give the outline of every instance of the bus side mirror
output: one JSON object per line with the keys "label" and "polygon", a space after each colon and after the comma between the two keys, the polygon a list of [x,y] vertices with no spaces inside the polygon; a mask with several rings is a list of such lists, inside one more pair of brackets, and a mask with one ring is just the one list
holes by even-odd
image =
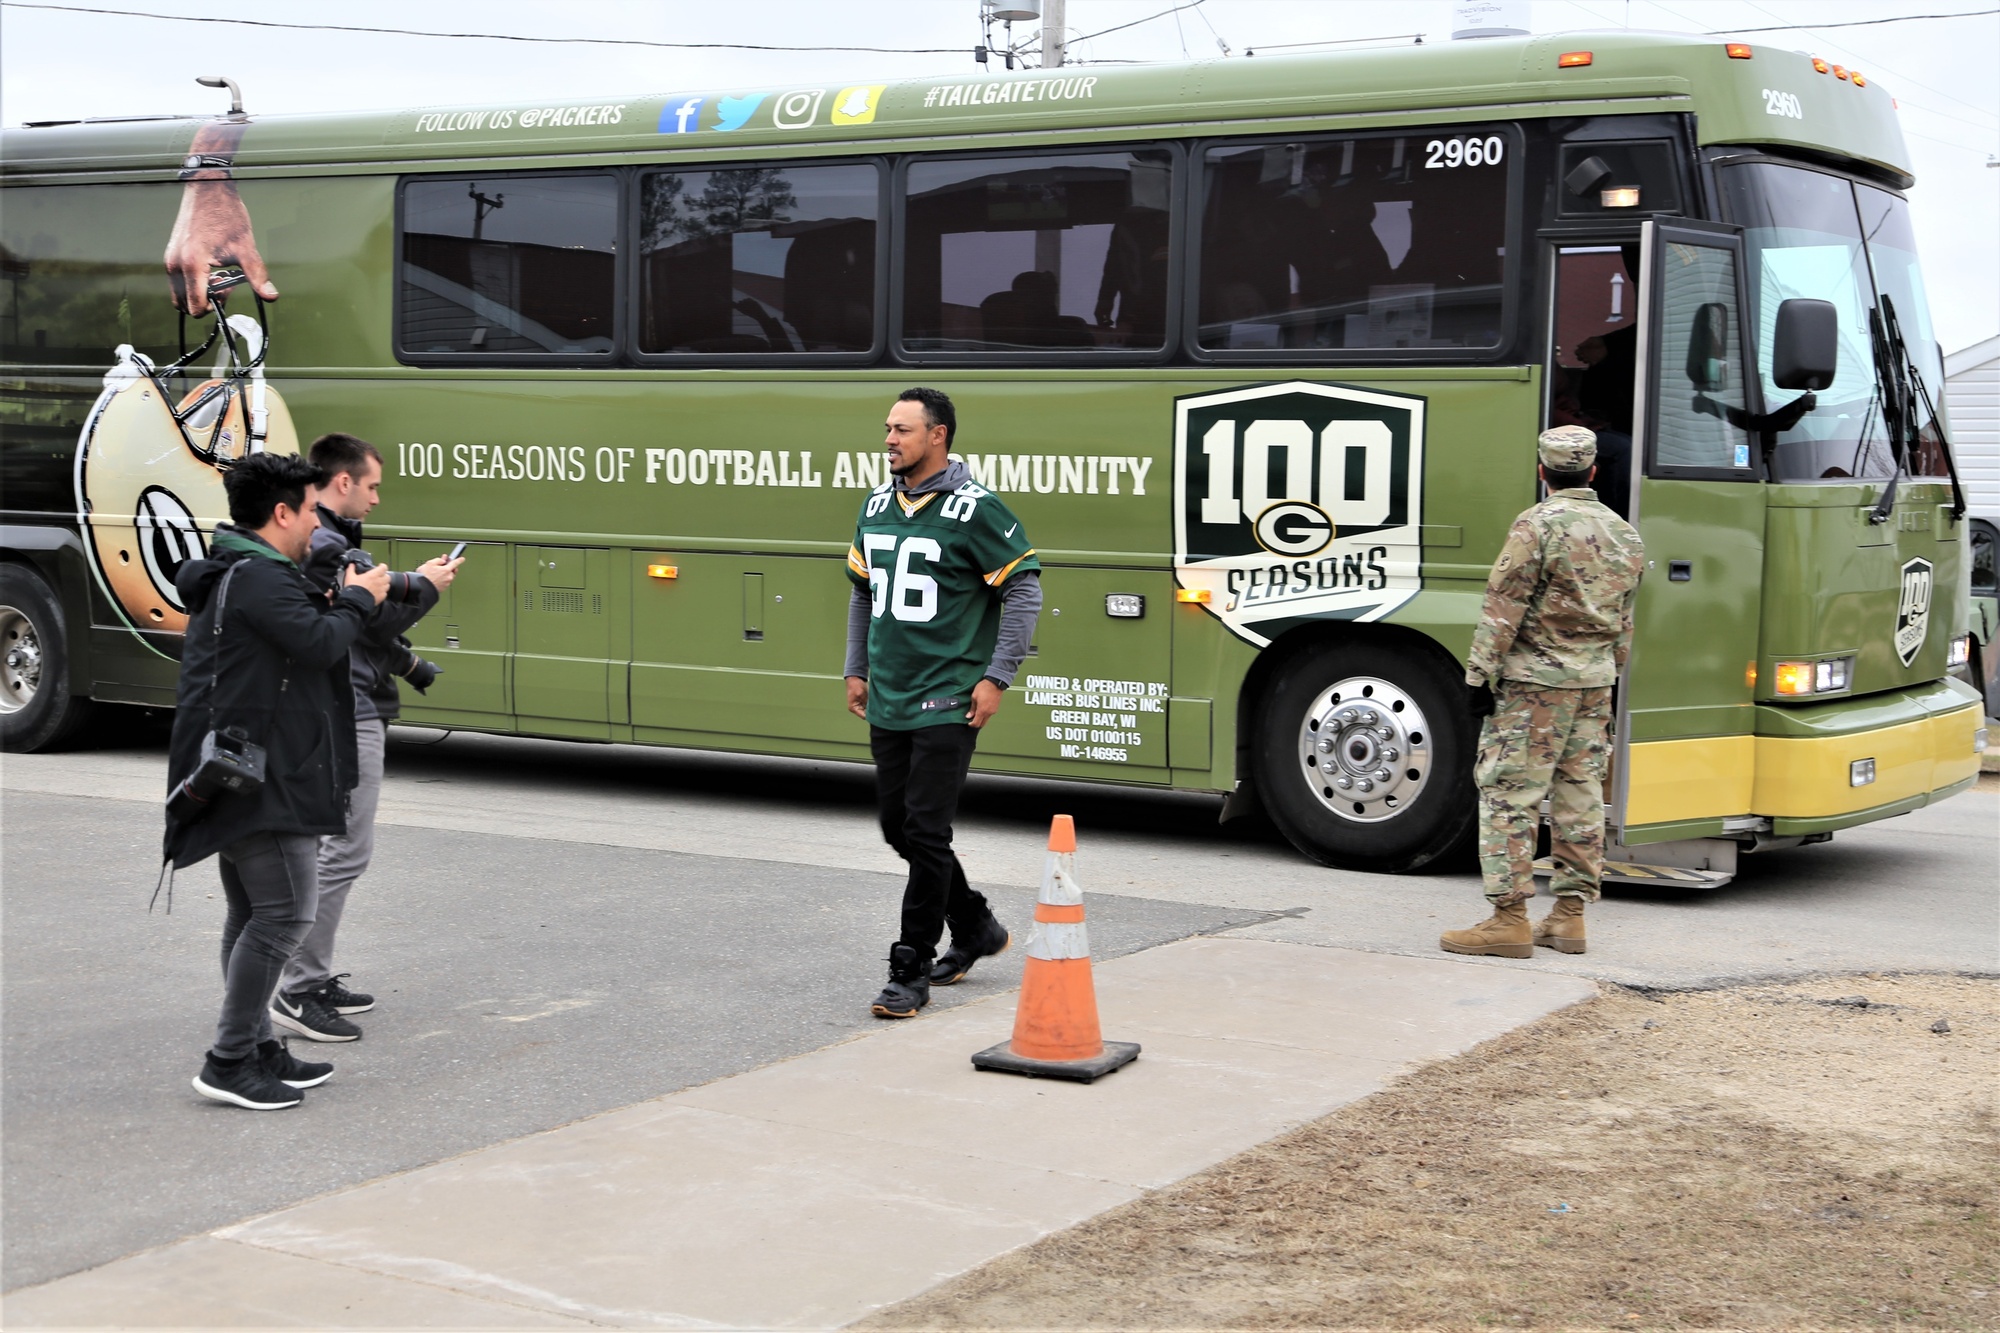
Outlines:
{"label": "bus side mirror", "polygon": [[1783,301],[1778,308],[1772,359],[1772,379],[1779,389],[1817,391],[1829,388],[1835,379],[1838,356],[1838,312],[1833,303],[1825,300],[1794,298]]}
{"label": "bus side mirror", "polygon": [[1686,358],[1685,369],[1688,380],[1696,389],[1705,392],[1719,391],[1726,387],[1726,360],[1728,353],[1728,308],[1720,302],[1709,302],[1699,306],[1694,313]]}

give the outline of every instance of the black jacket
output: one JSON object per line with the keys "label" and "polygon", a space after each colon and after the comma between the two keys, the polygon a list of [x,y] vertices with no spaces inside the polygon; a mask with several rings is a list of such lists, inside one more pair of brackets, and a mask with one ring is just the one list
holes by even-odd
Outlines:
{"label": "black jacket", "polygon": [[218,795],[204,817],[186,825],[168,818],[163,852],[179,868],[190,866],[250,833],[338,834],[345,830],[348,798],[358,779],[353,692],[349,682],[348,652],[376,608],[372,597],[359,587],[341,591],[331,602],[310,585],[299,568],[255,535],[222,523],[208,557],[184,564],[175,582],[189,613],[169,756],[169,793],[194,770],[202,739],[210,730],[236,725],[266,751],[265,781],[258,793]]}
{"label": "black jacket", "polygon": [[[374,613],[349,655],[357,720],[395,720],[400,714],[400,701],[396,678],[408,671],[416,656],[402,636],[438,603],[440,593],[426,578],[414,574],[407,578],[408,599],[385,601]],[[348,519],[321,505],[318,510],[320,525],[313,537],[304,571],[309,581],[322,592],[335,588],[345,552],[362,546],[363,537],[361,521]],[[375,563],[367,559],[364,568]]]}

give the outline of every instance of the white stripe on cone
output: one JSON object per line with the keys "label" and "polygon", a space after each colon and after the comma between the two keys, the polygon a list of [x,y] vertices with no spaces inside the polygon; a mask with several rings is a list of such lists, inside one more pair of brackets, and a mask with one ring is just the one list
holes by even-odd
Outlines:
{"label": "white stripe on cone", "polygon": [[[1086,959],[1090,956],[1087,926],[1082,922],[1044,922],[1036,921],[1027,949],[1027,957],[1053,961]],[[1054,906],[1082,906],[1082,890],[1074,875],[1074,853],[1052,852],[1047,855],[1044,876],[1038,898],[1039,903]]]}

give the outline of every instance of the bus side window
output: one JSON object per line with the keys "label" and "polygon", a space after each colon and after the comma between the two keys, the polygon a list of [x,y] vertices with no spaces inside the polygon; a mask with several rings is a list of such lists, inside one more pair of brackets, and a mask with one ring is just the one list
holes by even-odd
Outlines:
{"label": "bus side window", "polygon": [[911,162],[905,177],[904,346],[923,351],[1149,350],[1165,347],[1173,158],[1163,150],[1124,150],[961,160],[921,159]]}
{"label": "bus side window", "polygon": [[614,352],[618,183],[609,175],[412,179],[403,186],[399,342],[405,354],[608,357]]}
{"label": "bus side window", "polygon": [[1221,144],[1206,150],[1199,286],[1200,346],[1213,350],[1492,348],[1500,343],[1511,135],[1498,127],[1460,127],[1407,135],[1380,135],[1307,142]]}
{"label": "bus side window", "polygon": [[867,162],[796,166],[766,165],[650,173],[640,184],[638,351],[646,354],[867,353],[875,346],[875,270],[881,168]]}

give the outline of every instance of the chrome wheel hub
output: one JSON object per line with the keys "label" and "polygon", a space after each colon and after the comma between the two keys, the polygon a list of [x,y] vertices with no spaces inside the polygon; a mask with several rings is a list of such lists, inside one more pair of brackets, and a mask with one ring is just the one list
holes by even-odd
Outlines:
{"label": "chrome wheel hub", "polygon": [[1298,731],[1304,777],[1319,802],[1341,818],[1354,822],[1377,822],[1395,817],[1413,801],[1430,776],[1432,752],[1428,723],[1412,697],[1389,681],[1371,677],[1354,677],[1340,681],[1314,699]]}
{"label": "chrome wheel hub", "polygon": [[15,712],[31,703],[39,687],[42,669],[42,649],[32,622],[16,607],[0,605],[0,713]]}

